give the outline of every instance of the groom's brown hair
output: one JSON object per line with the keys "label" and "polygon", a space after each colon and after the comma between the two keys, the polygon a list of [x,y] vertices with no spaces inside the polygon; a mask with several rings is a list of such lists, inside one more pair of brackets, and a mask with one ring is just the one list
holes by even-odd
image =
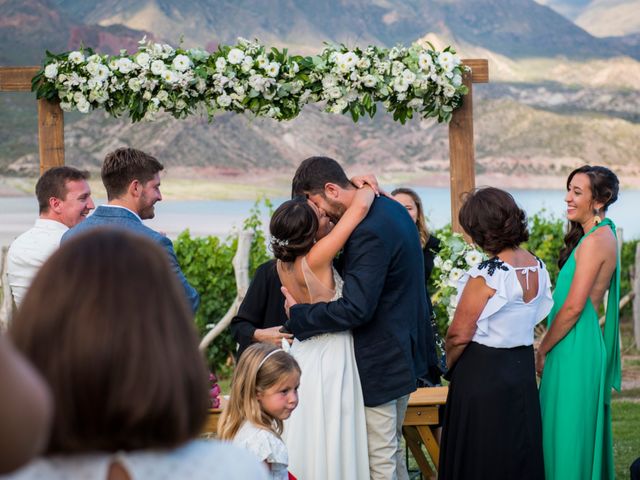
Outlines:
{"label": "groom's brown hair", "polygon": [[351,184],[343,169],[337,161],[328,157],[314,156],[306,159],[300,164],[296,172],[292,181],[292,198],[309,194],[323,194],[326,183],[333,183],[343,188],[349,188]]}

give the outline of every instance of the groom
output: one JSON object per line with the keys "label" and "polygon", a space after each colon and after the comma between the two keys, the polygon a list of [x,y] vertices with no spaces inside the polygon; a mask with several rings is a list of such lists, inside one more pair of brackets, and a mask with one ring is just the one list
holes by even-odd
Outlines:
{"label": "groom", "polygon": [[[416,226],[400,203],[380,196],[373,203],[368,215],[355,229],[344,248],[342,276],[344,280],[343,297],[330,303],[298,304],[289,296],[290,318],[285,327],[301,340],[323,333],[352,330],[355,354],[364,396],[371,480],[406,478],[406,469],[401,473],[404,464],[400,447],[401,429],[410,393],[416,389],[416,379],[427,371],[427,340],[432,335],[425,293],[423,255]],[[292,187],[292,195],[305,195],[336,223],[353,200],[356,190],[336,160],[325,157],[311,157],[302,162],[295,174]]]}

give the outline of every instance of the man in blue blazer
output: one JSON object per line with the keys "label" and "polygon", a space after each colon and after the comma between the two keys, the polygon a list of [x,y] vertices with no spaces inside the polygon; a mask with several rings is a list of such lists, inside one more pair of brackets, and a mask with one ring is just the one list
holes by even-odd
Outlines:
{"label": "man in blue blazer", "polygon": [[65,233],[62,238],[62,243],[80,233],[96,227],[112,227],[123,228],[129,231],[149,238],[164,248],[167,253],[170,264],[184,289],[187,300],[195,313],[199,305],[200,298],[197,292],[187,281],[178,263],[171,240],[143,224],[141,220],[154,218],[154,204],[162,199],[160,188],[160,172],[164,167],[156,158],[141,151],[131,148],[120,148],[107,154],[103,163],[101,175],[107,194],[108,204],[99,206],[91,216]]}
{"label": "man in blue blazer", "polygon": [[[416,379],[427,372],[428,360],[436,361],[428,307],[424,293],[425,283],[422,249],[415,224],[400,203],[385,197],[375,199],[366,218],[358,225],[345,245],[342,255],[343,296],[335,302],[291,305],[296,302],[289,296],[290,318],[285,327],[301,340],[323,333],[352,330],[355,354],[363,391],[367,424],[370,469],[371,479],[395,479],[404,466],[400,444],[401,429],[410,393],[416,389]],[[311,157],[302,162],[293,179],[293,195],[306,195],[336,223],[351,203],[356,191],[337,161],[326,157]]]}

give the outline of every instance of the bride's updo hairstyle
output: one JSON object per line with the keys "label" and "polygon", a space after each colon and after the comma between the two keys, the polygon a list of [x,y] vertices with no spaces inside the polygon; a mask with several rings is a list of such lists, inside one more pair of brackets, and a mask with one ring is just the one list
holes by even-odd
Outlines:
{"label": "bride's updo hairstyle", "polygon": [[[610,205],[617,201],[619,190],[619,181],[616,175],[608,168],[601,166],[595,166],[585,165],[572,171],[567,179],[566,186],[568,192],[573,177],[577,174],[586,174],[589,180],[592,197],[592,201],[604,203],[602,211],[606,213]],[[582,226],[577,222],[569,221],[568,230],[564,240],[565,246],[561,249],[558,261],[560,269],[564,265],[573,250],[577,245],[584,234]]]}
{"label": "bride's updo hairstyle", "polygon": [[459,213],[459,221],[464,230],[481,249],[491,255],[495,255],[508,248],[516,248],[523,242],[527,241],[529,237],[526,214],[516,203],[512,196],[508,192],[492,187],[486,187],[472,191],[465,196],[464,202]]}
{"label": "bride's updo hairstyle", "polygon": [[313,246],[319,225],[317,214],[309,204],[307,198],[303,196],[299,196],[285,202],[276,209],[270,221],[271,247],[275,257],[284,262],[292,262],[299,256],[305,255]]}

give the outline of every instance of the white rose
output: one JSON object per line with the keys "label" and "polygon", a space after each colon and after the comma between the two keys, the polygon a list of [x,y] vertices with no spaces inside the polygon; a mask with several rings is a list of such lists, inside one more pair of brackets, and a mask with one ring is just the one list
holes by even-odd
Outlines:
{"label": "white rose", "polygon": [[135,92],[139,92],[141,88],[141,84],[139,79],[137,78],[133,78],[128,81],[128,86],[131,91]]}
{"label": "white rose", "polygon": [[438,62],[443,69],[447,72],[452,71],[455,66],[455,59],[453,55],[449,52],[442,52],[438,57]]}
{"label": "white rose", "polygon": [[169,96],[168,92],[164,90],[162,90],[158,92],[157,95],[158,100],[162,102],[166,102],[168,100]]}
{"label": "white rose", "polygon": [[97,72],[95,77],[97,81],[102,82],[106,80],[110,75],[111,73],[108,67],[104,65],[100,64],[97,68]]}
{"label": "white rose", "polygon": [[141,52],[136,56],[135,60],[137,64],[144,68],[148,68],[150,61],[150,55],[145,52]]}
{"label": "white rose", "polygon": [[152,96],[152,93],[149,91],[145,91],[145,93],[143,95],[143,99],[147,101],[151,100]]}
{"label": "white rose", "polygon": [[178,99],[175,104],[175,108],[180,111],[186,108],[187,104],[186,103],[183,99]]}
{"label": "white rose", "polygon": [[267,57],[264,55],[259,55],[256,60],[259,67],[263,69],[267,68],[267,67],[269,64]]}
{"label": "white rose", "polygon": [[454,96],[455,94],[455,89],[452,85],[446,84],[443,88],[444,95],[449,98]]}
{"label": "white rose", "polygon": [[326,91],[327,96],[330,98],[336,99],[341,97],[342,95],[340,88],[336,86],[332,87]]}
{"label": "white rose", "polygon": [[455,287],[457,285],[457,281],[460,279],[464,272],[462,269],[458,268],[454,268],[450,271],[449,276],[449,283],[450,285]]}
{"label": "white rose", "polygon": [[276,62],[271,62],[266,69],[265,68],[267,74],[271,77],[275,77],[279,74],[280,64]]}
{"label": "white rose", "polygon": [[478,265],[482,260],[482,256],[479,252],[475,250],[470,250],[465,256],[465,260],[467,264],[471,267]]}
{"label": "white rose", "polygon": [[77,102],[76,106],[78,110],[82,113],[88,113],[90,108],[90,104],[87,100],[83,98],[81,101]]}
{"label": "white rose", "polygon": [[67,76],[63,74],[59,74],[57,78],[57,81],[61,83],[66,81],[68,78]]}
{"label": "white rose", "polygon": [[165,63],[161,60],[154,60],[151,64],[151,72],[155,75],[162,76],[166,69],[166,67]]}
{"label": "white rose", "polygon": [[73,95],[73,100],[77,103],[85,100],[85,97],[83,93],[81,92],[75,92]]}
{"label": "white rose", "polygon": [[100,63],[101,63],[102,59],[99,55],[95,54],[93,54],[87,58],[87,62]]}
{"label": "white rose", "polygon": [[441,269],[444,272],[449,272],[453,268],[453,264],[451,260],[449,259],[448,259],[443,262]]}
{"label": "white rose", "polygon": [[433,61],[431,55],[427,53],[424,53],[419,55],[418,64],[420,69],[424,71],[430,70],[432,65],[433,65]]}
{"label": "white rose", "polygon": [[359,60],[357,64],[358,68],[363,69],[367,69],[370,67],[371,63],[369,59],[365,57],[363,57],[363,58]]}
{"label": "white rose", "polygon": [[244,59],[244,54],[240,49],[236,48],[232,48],[229,52],[227,58],[230,64],[235,65],[240,64]]}
{"label": "white rose", "polygon": [[416,75],[411,70],[407,69],[406,69],[402,72],[402,76],[406,82],[410,85],[413,84],[416,79]]}
{"label": "white rose", "polygon": [[60,105],[61,109],[66,112],[70,112],[71,111],[73,107],[71,103],[67,102],[61,102]]}
{"label": "white rose", "polygon": [[124,57],[117,60],[117,67],[120,73],[126,74],[130,72],[136,68],[136,64],[135,64],[128,58]]}
{"label": "white rose", "polygon": [[68,59],[69,61],[73,63],[78,64],[82,63],[85,59],[84,55],[80,52],[78,51],[74,51],[69,54]]}
{"label": "white rose", "polygon": [[224,71],[225,68],[227,63],[224,57],[220,57],[215,61],[216,69],[219,73],[220,72]]}
{"label": "white rose", "polygon": [[250,56],[245,56],[242,61],[242,69],[244,72],[248,72],[253,66],[253,58]]}
{"label": "white rose", "polygon": [[398,92],[405,92],[409,89],[410,84],[401,76],[395,78],[393,85],[395,91]]}
{"label": "white rose", "polygon": [[165,70],[162,75],[163,80],[167,83],[172,84],[178,81],[178,76],[175,71],[169,70]]}
{"label": "white rose", "polygon": [[172,64],[175,70],[182,72],[188,69],[191,65],[191,60],[186,55],[180,54],[174,58]]}
{"label": "white rose", "polygon": [[377,82],[377,80],[375,76],[368,74],[370,75],[366,75],[363,79],[363,83],[365,87],[372,88],[376,86]]}
{"label": "white rose", "polygon": [[230,96],[226,94],[224,94],[219,96],[216,100],[219,106],[225,108],[229,106],[231,104],[232,100]]}
{"label": "white rose", "polygon": [[94,62],[88,62],[85,68],[88,73],[92,76],[93,76],[97,75],[99,66],[100,65]]}
{"label": "white rose", "polygon": [[53,63],[46,66],[44,72],[45,77],[50,79],[54,79],[57,75],[58,71],[58,65],[57,63]]}

